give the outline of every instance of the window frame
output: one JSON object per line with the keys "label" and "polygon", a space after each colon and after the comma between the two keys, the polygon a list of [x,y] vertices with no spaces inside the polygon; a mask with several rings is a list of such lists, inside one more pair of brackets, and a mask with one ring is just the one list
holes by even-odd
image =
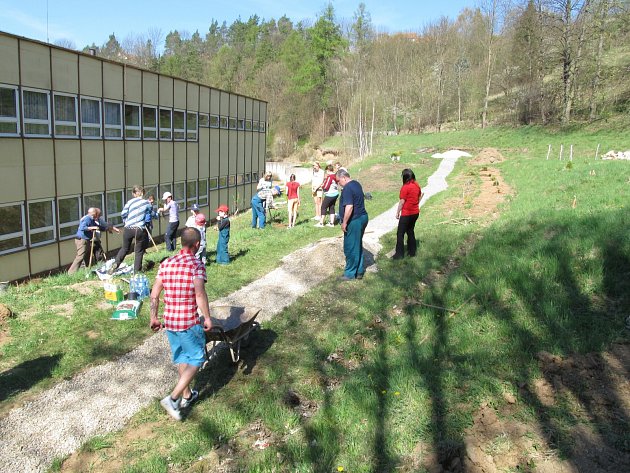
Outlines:
{"label": "window frame", "polygon": [[[81,197],[81,204],[83,209],[88,209],[91,207],[96,207],[102,210],[104,215],[106,215],[103,210],[104,208],[104,193],[102,192],[96,192],[98,193],[83,194]],[[100,198],[100,203],[97,205],[88,205],[86,202],[86,198],[90,198],[95,196],[99,196]]]}
{"label": "window frame", "polygon": [[[137,103],[133,102],[124,102],[123,107],[123,114],[124,136],[124,140],[134,141],[138,141],[142,139],[142,104]],[[138,107],[138,125],[128,125],[126,120],[127,116],[126,111],[127,106],[132,107]],[[128,133],[130,131],[137,131],[138,135],[137,137],[129,136]]]}
{"label": "window frame", "polygon": [[259,126],[259,121],[255,120],[253,120],[252,123],[252,129],[254,132],[258,132],[260,131]]}
{"label": "window frame", "polygon": [[[186,141],[186,110],[178,109],[173,109],[172,119],[173,141]],[[175,128],[175,117],[176,113],[183,113],[183,124],[184,128]],[[177,135],[181,135],[181,137],[177,137]]]}
{"label": "window frame", "polygon": [[[53,130],[55,138],[64,139],[75,139],[79,137],[79,119],[78,100],[78,96],[75,94],[60,92],[53,92]],[[57,120],[56,103],[56,97],[68,97],[74,99],[74,112],[75,118],[74,122],[62,120]],[[70,127],[74,126],[75,134],[59,134],[57,131],[57,125],[61,126]]]}
{"label": "window frame", "polygon": [[[109,99],[103,99],[103,104],[102,108],[103,112],[103,138],[109,140],[124,140],[124,125],[123,106],[123,102]],[[108,124],[106,119],[107,117],[105,109],[106,109],[106,104],[110,104],[117,105],[119,113],[120,125],[116,125]],[[107,136],[107,130],[119,130],[119,136]]]}
{"label": "window frame", "polygon": [[[51,92],[48,90],[26,87],[21,87],[21,95],[23,135],[25,137],[52,137],[51,102]],[[31,92],[45,94],[47,99],[47,120],[39,119],[27,118],[25,113],[26,109],[24,106],[24,92]],[[43,134],[37,133],[27,133],[27,124],[40,125],[46,124],[48,128],[48,133]]]}
{"label": "window frame", "polygon": [[[211,177],[213,178],[208,178],[208,191],[219,189],[219,178],[217,177]],[[214,181],[214,185],[213,183]]]}
{"label": "window frame", "polygon": [[244,184],[244,174],[237,174],[236,177],[236,186]]}
{"label": "window frame", "polygon": [[[215,114],[210,114],[209,117],[209,127],[212,128],[220,128],[220,116]],[[214,125],[213,122],[216,122]]]}
{"label": "window frame", "polygon": [[[72,195],[60,197],[57,198],[57,203],[56,207],[57,213],[58,230],[59,240],[61,241],[70,239],[75,237],[77,232],[80,221],[82,217],[82,200],[81,195],[77,194],[76,195]],[[60,208],[61,208],[60,202],[63,200],[69,200],[71,199],[76,199],[78,203],[78,215],[76,221],[65,222],[61,222]],[[77,227],[74,232],[69,235],[62,236],[62,229],[73,227],[73,225]]]}
{"label": "window frame", "polygon": [[0,255],[7,254],[23,250],[27,248],[26,234],[25,227],[26,223],[26,219],[25,206],[23,201],[21,202],[14,202],[4,203],[0,204],[0,208],[7,207],[18,206],[20,207],[21,225],[21,231],[17,232],[10,233],[4,234],[5,235],[0,234],[0,242],[3,241],[14,239],[21,237],[22,241],[22,245],[21,246],[3,250],[0,248]]}
{"label": "window frame", "polygon": [[[56,219],[56,201],[52,198],[48,198],[46,199],[38,199],[27,201],[28,238],[28,244],[30,248],[42,246],[57,242]],[[34,231],[31,227],[31,216],[30,205],[40,203],[42,202],[49,202],[52,206],[52,224],[48,226],[38,227]],[[34,243],[32,241],[32,236],[40,233],[44,233],[52,230],[52,239]]]}
{"label": "window frame", "polygon": [[237,129],[241,131],[245,130],[245,119],[241,118],[239,119],[237,119]]}
{"label": "window frame", "polygon": [[219,117],[219,128],[222,129],[229,129],[229,117],[221,115]]}
{"label": "window frame", "polygon": [[[141,136],[143,140],[154,141],[158,140],[159,130],[159,121],[158,106],[142,104],[141,109],[141,130],[142,128]],[[145,110],[149,110],[150,109],[154,110],[155,127],[149,127],[145,126]],[[153,132],[155,136],[146,136],[145,132]]]}
{"label": "window frame", "polygon": [[[125,189],[114,189],[108,191],[104,193],[106,207],[105,212],[107,217],[107,221],[111,223],[114,227],[120,227],[124,226],[124,220],[121,215],[126,201],[125,198]],[[120,211],[116,212],[111,212],[111,209],[109,208],[108,195],[115,193],[120,193],[122,198],[121,199],[121,206]],[[120,217],[120,223],[113,223],[112,219]]]}
{"label": "window frame", "polygon": [[259,121],[259,132],[264,133],[266,132],[266,122],[262,121]]}
{"label": "window frame", "polygon": [[[173,199],[181,204],[179,208],[187,209],[186,205],[187,201],[186,196],[186,181],[179,181],[173,183],[172,190]],[[184,187],[182,191],[183,195],[180,199],[179,191],[180,192],[177,188],[180,185]]]}
{"label": "window frame", "polygon": [[250,119],[246,119],[245,122],[245,131],[252,131],[252,120]]}
{"label": "window frame", "polygon": [[[186,181],[185,185],[186,201],[186,207],[187,209],[191,208],[193,204],[199,205],[198,200],[198,183],[196,179],[191,181]],[[194,189],[190,189],[188,185],[194,185]],[[190,195],[189,191],[194,190],[193,195]]]}
{"label": "window frame", "polygon": [[237,130],[237,125],[238,121],[237,118],[233,117],[228,117],[229,129],[232,130]]}
{"label": "window frame", "polygon": [[230,175],[228,175],[228,187],[232,187],[236,186],[237,180],[237,176],[234,174]]}
{"label": "window frame", "polygon": [[228,176],[226,175],[222,176],[219,176],[218,181],[218,188],[220,189],[227,188],[228,186]]}
{"label": "window frame", "polygon": [[198,127],[201,128],[210,128],[209,123],[210,121],[209,114],[204,112],[199,112],[198,115]]}
{"label": "window frame", "polygon": [[[185,126],[186,132],[185,136],[187,141],[191,141],[196,142],[198,141],[199,117],[199,113],[192,111],[186,111],[185,116]],[[189,118],[195,115],[195,126],[194,130],[188,128],[189,124]]]}
{"label": "window frame", "polygon": [[[101,139],[103,135],[103,104],[100,98],[89,96],[84,96],[79,96],[80,128],[80,137],[83,139]],[[99,110],[98,114],[99,120],[98,126],[92,123],[84,124],[83,119],[83,109],[82,111],[83,100],[94,101],[98,103]],[[99,131],[97,136],[88,135],[84,135],[83,130],[84,127],[96,129]]]}
{"label": "window frame", "polygon": [[[159,140],[164,141],[173,141],[173,109],[166,107],[159,107],[158,118],[159,136]],[[169,127],[167,128],[162,126],[162,111],[169,112]],[[168,137],[162,137],[162,132],[167,133],[168,131]]]}
{"label": "window frame", "polygon": [[244,178],[245,184],[250,184],[251,182],[251,174],[249,173],[245,173]]}
{"label": "window frame", "polygon": [[21,132],[20,115],[20,102],[19,98],[20,92],[18,86],[0,83],[0,89],[9,89],[14,91],[14,101],[16,113],[15,118],[7,117],[0,116],[0,123],[15,123],[16,128],[16,132],[11,133],[9,132],[0,132],[0,136],[8,137],[15,136],[20,136]]}

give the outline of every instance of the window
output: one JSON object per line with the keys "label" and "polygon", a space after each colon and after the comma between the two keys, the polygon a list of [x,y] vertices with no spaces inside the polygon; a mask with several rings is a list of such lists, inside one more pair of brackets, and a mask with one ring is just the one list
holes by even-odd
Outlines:
{"label": "window", "polygon": [[124,107],[125,119],[125,139],[135,140],[140,139],[140,106],[138,105],[125,103]]}
{"label": "window", "polygon": [[227,176],[223,176],[219,177],[219,188],[223,188],[227,187]]}
{"label": "window", "polygon": [[172,195],[173,193],[173,198],[183,206],[184,203],[186,203],[186,197],[185,193],[186,189],[186,183],[184,182],[178,182],[180,183],[175,183],[173,188]]}
{"label": "window", "polygon": [[246,120],[245,123],[245,130],[247,131],[251,131],[252,129],[252,121],[250,120]]}
{"label": "window", "polygon": [[204,113],[199,113],[199,127],[201,127],[208,128],[210,125],[210,119],[208,114]]}
{"label": "window", "polygon": [[143,138],[149,140],[157,140],[157,108],[149,106],[142,106],[143,113],[142,118]]}
{"label": "window", "polygon": [[252,122],[253,130],[253,131],[258,132],[259,130],[259,123],[258,121],[254,121]]}
{"label": "window", "polygon": [[103,196],[102,192],[97,194],[83,195],[83,208],[87,210],[92,207],[96,208],[103,209]]}
{"label": "window", "polygon": [[262,122],[259,122],[259,131],[264,133],[266,128],[266,123],[264,121],[260,121]]}
{"label": "window", "polygon": [[80,203],[80,196],[72,196],[74,197],[59,198],[57,207],[59,227],[59,235],[60,239],[64,239],[76,236],[81,216]]}
{"label": "window", "polygon": [[197,127],[198,123],[198,116],[196,112],[186,112],[186,139],[190,141],[197,141],[198,129]]}
{"label": "window", "polygon": [[172,140],[172,110],[160,108],[159,111],[159,118],[160,134],[159,136],[160,140]]}
{"label": "window", "polygon": [[197,201],[197,180],[193,181],[188,181],[186,184],[186,195],[187,199],[186,204],[186,208],[190,208],[193,204],[197,203],[199,205]]}
{"label": "window", "polygon": [[149,196],[153,196],[156,202],[159,198],[158,193],[158,186],[156,185],[150,185],[148,186],[144,186],[145,192],[144,196],[147,200]]}
{"label": "window", "polygon": [[104,122],[105,124],[104,137],[111,139],[122,139],[122,103],[105,100],[103,104],[104,106]]}
{"label": "window", "polygon": [[[20,130],[18,116],[19,118],[19,110],[18,91],[16,86],[0,85],[0,136],[10,136],[19,135]],[[0,244],[0,252],[2,250]]]}
{"label": "window", "polygon": [[23,204],[19,203],[13,204],[5,204],[0,207],[0,254],[25,248],[26,245],[24,227],[24,209]]}
{"label": "window", "polygon": [[236,184],[236,175],[230,175],[228,179],[228,185],[231,186],[235,186]]}
{"label": "window", "polygon": [[228,127],[228,117],[222,116],[220,118],[220,128],[227,129]]}
{"label": "window", "polygon": [[110,192],[106,193],[106,198],[107,220],[112,224],[118,226],[123,224],[123,220],[121,214],[122,210],[124,206],[124,194],[122,190],[119,190]]}
{"label": "window", "polygon": [[238,119],[238,129],[240,130],[244,130],[245,128],[245,120],[243,119]]}
{"label": "window", "polygon": [[198,181],[198,187],[197,191],[198,195],[198,206],[204,206],[208,205],[208,179],[202,179]]}
{"label": "window", "polygon": [[185,130],[185,111],[173,110],[173,139],[176,141],[181,141],[185,140],[186,133]]}
{"label": "window", "polygon": [[22,100],[24,132],[25,136],[50,136],[51,132],[50,127],[50,115],[49,100],[50,96],[49,92],[38,91],[34,90],[22,89]]}
{"label": "window", "polygon": [[55,223],[54,200],[43,200],[45,201],[28,202],[28,215],[30,235],[30,246],[37,246],[55,241],[56,234],[55,229]]}
{"label": "window", "polygon": [[219,122],[219,116],[217,115],[210,115],[209,120],[209,126],[212,128],[218,128],[220,123]]}
{"label": "window", "polygon": [[218,178],[214,177],[216,178],[209,178],[208,184],[209,190],[214,190],[218,188]]}
{"label": "window", "polygon": [[77,114],[77,100],[76,96],[59,94],[55,93],[53,96],[54,104],[54,132],[56,137],[74,137],[78,136]]}
{"label": "window", "polygon": [[258,182],[259,178],[258,179],[258,174],[257,172],[253,172],[252,175],[252,181],[254,182]]}
{"label": "window", "polygon": [[229,128],[232,129],[237,129],[237,119],[232,117],[230,117],[229,120]]}
{"label": "window", "polygon": [[81,97],[81,136],[85,138],[101,138],[101,103],[99,99]]}
{"label": "window", "polygon": [[160,184],[159,187],[159,192],[160,196],[159,196],[161,200],[161,198],[164,192],[167,192],[172,193],[172,184],[170,183],[166,183],[168,184]]}
{"label": "window", "polygon": [[251,175],[250,173],[246,173],[244,178],[245,180],[246,185],[247,183],[251,183]]}
{"label": "window", "polygon": [[243,184],[244,180],[244,175],[242,174],[240,174],[236,176],[237,181],[237,185],[239,185]]}

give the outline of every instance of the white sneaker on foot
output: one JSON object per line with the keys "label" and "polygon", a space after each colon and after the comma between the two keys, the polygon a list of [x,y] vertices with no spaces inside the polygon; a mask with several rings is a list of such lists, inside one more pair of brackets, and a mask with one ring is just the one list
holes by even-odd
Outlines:
{"label": "white sneaker on foot", "polygon": [[325,226],[321,223],[318,223],[313,226],[315,227],[323,227]]}
{"label": "white sneaker on foot", "polygon": [[191,395],[190,399],[187,399],[183,397],[182,398],[180,402],[180,408],[185,408],[189,406],[196,401],[200,393],[196,390],[191,390]]}
{"label": "white sneaker on foot", "polygon": [[325,225],[329,227],[334,227],[334,224],[333,223],[329,223]]}
{"label": "white sneaker on foot", "polygon": [[179,400],[176,402],[172,401],[170,395],[168,395],[160,401],[161,406],[165,409],[168,414],[176,420],[181,421],[181,415],[179,405],[180,404]]}
{"label": "white sneaker on foot", "polygon": [[319,217],[315,216],[310,219],[314,220],[318,220],[321,218]]}

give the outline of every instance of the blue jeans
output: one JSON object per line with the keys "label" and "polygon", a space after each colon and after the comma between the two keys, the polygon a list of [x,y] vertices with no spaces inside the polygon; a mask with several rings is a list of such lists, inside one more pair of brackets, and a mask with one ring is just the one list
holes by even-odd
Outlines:
{"label": "blue jeans", "polygon": [[264,228],[266,221],[266,214],[262,199],[256,194],[251,200],[252,212],[252,228]]}
{"label": "blue jeans", "polygon": [[362,241],[363,236],[368,223],[368,215],[366,214],[359,217],[354,218],[348,223],[344,237],[343,247],[346,260],[344,275],[349,278],[356,278],[358,275],[361,276],[365,273],[364,260]]}

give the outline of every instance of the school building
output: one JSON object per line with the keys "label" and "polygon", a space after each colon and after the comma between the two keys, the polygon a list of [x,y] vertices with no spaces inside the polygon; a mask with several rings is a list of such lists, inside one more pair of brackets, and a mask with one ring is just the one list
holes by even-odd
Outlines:
{"label": "school building", "polygon": [[[108,221],[122,226],[121,210],[135,184],[144,185],[147,196],[153,193],[158,201],[166,190],[180,203],[181,228],[195,202],[210,219],[219,204],[227,204],[231,210],[247,208],[258,180],[265,167],[267,108],[266,102],[6,33],[0,32],[0,259],[0,281],[15,280],[70,265],[75,255],[74,237],[80,219],[90,207],[100,207]],[[103,247],[110,252],[121,246],[121,234],[102,234]],[[163,218],[154,222],[154,237],[162,235],[168,222]]]}

